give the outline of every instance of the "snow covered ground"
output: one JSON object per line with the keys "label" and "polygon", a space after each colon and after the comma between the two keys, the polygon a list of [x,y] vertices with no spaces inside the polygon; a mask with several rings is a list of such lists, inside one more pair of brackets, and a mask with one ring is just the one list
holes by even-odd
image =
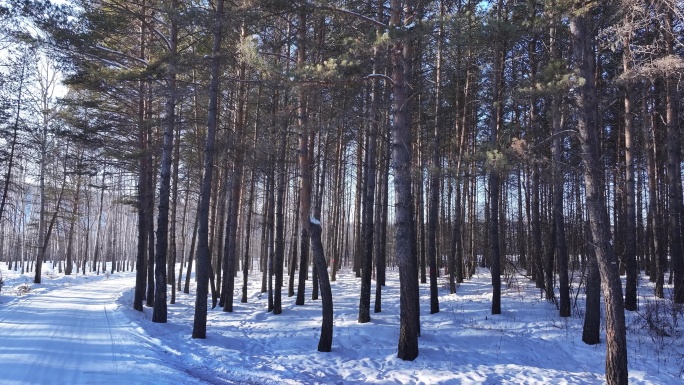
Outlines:
{"label": "snow covered ground", "polygon": [[[542,299],[538,290],[524,278],[512,277],[504,287],[501,315],[490,316],[490,276],[485,269],[459,287],[456,295],[450,295],[445,278],[440,279],[440,313],[429,315],[428,286],[422,284],[420,355],[413,363],[395,358],[399,321],[397,272],[389,269],[387,284],[383,291],[383,313],[371,314],[371,323],[357,324],[359,280],[344,270],[332,284],[335,307],[333,352],[317,353],[321,317],[320,302],[308,300],[304,306],[294,306],[294,298],[284,298],[282,315],[267,313],[267,295],[259,293],[260,277],[251,274],[248,304],[239,303],[240,278],[236,279],[235,312],[226,314],[219,309],[209,310],[207,340],[191,339],[194,293],[178,293],[177,303],[169,306],[168,324],[151,323],[151,307],[141,313],[132,309],[134,273],[62,276],[46,265],[43,285],[32,284],[32,274],[23,275],[7,270],[4,263],[0,268],[6,283],[0,294],[0,383],[5,384],[195,384],[199,383],[238,384],[495,384],[506,383],[533,384],[602,384],[606,345],[588,346],[581,342],[583,299],[582,289],[572,318],[559,318],[555,305]],[[684,382],[684,313],[673,311],[669,301],[653,299],[651,285],[642,278],[639,314],[627,313],[630,384],[678,384]],[[21,283],[30,286],[30,292],[17,295]]]}

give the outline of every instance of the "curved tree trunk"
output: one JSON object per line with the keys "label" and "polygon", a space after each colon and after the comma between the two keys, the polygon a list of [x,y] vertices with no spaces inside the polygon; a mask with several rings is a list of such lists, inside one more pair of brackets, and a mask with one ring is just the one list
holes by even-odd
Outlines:
{"label": "curved tree trunk", "polygon": [[309,232],[311,235],[311,241],[314,263],[318,268],[319,274],[320,288],[322,300],[322,320],[321,333],[318,346],[318,351],[323,352],[331,352],[333,333],[333,299],[332,294],[321,237],[322,230],[320,223],[317,219],[312,218],[309,222]]}

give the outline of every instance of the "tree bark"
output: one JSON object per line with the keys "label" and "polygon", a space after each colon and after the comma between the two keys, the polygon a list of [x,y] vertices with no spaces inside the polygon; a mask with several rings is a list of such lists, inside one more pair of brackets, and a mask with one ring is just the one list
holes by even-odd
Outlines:
{"label": "tree bark", "polygon": [[380,174],[379,190],[379,194],[382,198],[377,198],[380,202],[376,218],[375,252],[376,266],[376,286],[374,312],[379,313],[382,309],[382,288],[386,283],[386,272],[387,258],[386,254],[387,232],[388,212],[389,206],[388,202],[389,196],[389,171],[391,151],[390,144],[383,138],[380,154],[382,154],[383,159],[381,163],[382,167]]}
{"label": "tree bark", "polygon": [[211,73],[207,129],[205,151],[204,173],[200,193],[198,234],[197,271],[197,288],[192,338],[206,338],[207,309],[208,305],[208,282],[211,271],[209,245],[208,238],[209,208],[214,162],[215,139],[218,115],[219,78],[220,74],[222,30],[222,22],[224,15],[224,0],[217,0],[213,30],[213,41],[211,61]]}
{"label": "tree bark", "polygon": [[[75,231],[75,225],[77,220],[81,186],[82,182],[82,170],[83,153],[81,150],[78,155],[76,170],[77,174],[76,179],[76,187],[72,204],[73,205],[69,219],[69,228],[66,251],[65,275],[70,275],[73,270],[73,242]],[[139,304],[143,304],[141,300]]]}
{"label": "tree bark", "polygon": [[595,60],[593,45],[594,36],[589,34],[594,28],[590,29],[588,18],[592,17],[592,3],[579,0],[575,2],[575,12],[570,21],[570,26],[573,37],[573,55],[580,77],[584,79],[584,84],[580,85],[576,94],[576,99],[578,110],[578,126],[584,171],[586,201],[594,247],[598,263],[605,306],[606,336],[606,367],[605,378],[608,385],[628,384],[628,375],[625,318],[621,284],[618,268],[618,262],[611,240],[608,215],[603,195],[604,182],[603,171],[598,154],[599,152],[598,132],[600,128],[597,123],[597,101],[595,83]]}
{"label": "tree bark", "polygon": [[98,209],[97,225],[96,230],[95,243],[95,247],[93,261],[93,265],[91,271],[96,271],[99,275],[100,271],[98,263],[100,255],[101,243],[102,219],[104,199],[105,184],[106,170],[106,161],[105,164],[102,171],[102,179],[100,189],[100,193]]}
{"label": "tree bark", "polygon": [[[307,94],[304,85],[301,83],[299,94],[298,118],[299,134],[299,151],[298,156],[299,160],[300,182],[299,202],[300,238],[300,251],[299,276],[296,305],[304,305],[305,301],[305,289],[309,263],[308,259],[310,238],[309,229],[309,217],[311,205],[311,160],[309,157],[309,136],[307,102]],[[307,14],[302,10],[298,16],[297,43],[298,47],[297,54],[297,62],[298,68],[303,68],[306,63],[306,38]]]}
{"label": "tree bark", "polygon": [[318,266],[320,286],[322,301],[322,320],[321,333],[318,346],[318,351],[323,352],[330,352],[331,350],[333,335],[333,299],[332,294],[321,237],[322,230],[320,224],[317,220],[312,218],[309,222],[312,249],[314,258],[314,263]]}
{"label": "tree bark", "polygon": [[[171,213],[169,235],[170,256],[167,262],[168,281],[171,285],[171,293],[170,304],[175,304],[176,294],[177,286],[176,288],[175,270],[177,258],[177,219],[178,197],[179,168],[180,154],[180,125],[176,125],[176,133],[174,141],[174,151],[172,176],[171,199]],[[180,268],[182,270],[182,263]]]}
{"label": "tree bark", "polygon": [[[673,73],[668,76],[665,80],[666,125],[667,129],[667,169],[669,213],[669,224],[668,228],[669,238],[669,252],[672,263],[674,290],[674,303],[680,304],[684,303],[684,256],[682,234],[682,216],[684,212],[682,200],[681,151],[679,120],[676,111],[676,106],[680,101],[677,96],[678,80]],[[672,12],[668,10],[663,18],[664,24],[666,55],[675,55],[674,48],[674,28]]]}
{"label": "tree bark", "polygon": [[591,229],[590,230],[588,222],[585,231],[587,240],[584,247],[586,255],[587,270],[585,290],[586,294],[585,311],[585,315],[583,327],[582,341],[589,345],[594,345],[600,343],[600,316],[601,312],[600,305],[600,301],[601,283],[597,260],[593,248]]}
{"label": "tree bark", "polygon": [[370,321],[371,278],[372,274],[373,245],[374,239],[374,218],[376,170],[376,148],[378,124],[377,114],[378,100],[379,96],[377,80],[373,80],[371,95],[371,105],[369,134],[367,140],[367,147],[365,153],[365,168],[363,188],[363,208],[362,229],[363,251],[361,269],[361,288],[359,306],[358,323],[366,323]]}
{"label": "tree bark", "polygon": [[[503,80],[504,58],[502,58],[503,45],[499,40],[503,36],[497,36],[494,45],[494,58],[493,62],[494,76],[492,83],[492,88],[493,99],[490,126],[490,144],[492,148],[494,158],[489,173],[489,220],[488,227],[492,288],[492,301],[491,314],[501,314],[501,255],[499,235],[499,210],[501,197],[500,190],[500,172],[497,162],[499,156],[498,147],[498,129],[502,123],[501,119],[503,112],[501,89]],[[496,7],[497,11],[497,23],[502,23],[503,1],[499,0]],[[497,26],[497,35],[499,35],[498,28]]]}
{"label": "tree bark", "polygon": [[[559,316],[568,318],[571,314],[570,292],[568,266],[568,252],[566,242],[565,221],[563,204],[564,194],[564,172],[562,167],[563,151],[562,138],[563,115],[560,107],[562,98],[561,94],[557,92],[552,95],[552,104],[551,108],[553,141],[551,150],[553,161],[553,209],[552,209],[555,228],[555,249],[557,256],[557,265],[559,280]],[[555,24],[551,29],[551,57],[555,60],[560,60],[560,54],[557,44],[557,30]],[[553,293],[553,288],[547,288],[547,292]],[[546,271],[552,275],[553,272]]]}
{"label": "tree bark", "polygon": [[[625,237],[624,235],[625,248],[624,259],[626,267],[625,309],[632,311],[637,310],[637,282],[638,278],[637,265],[637,257],[636,204],[635,183],[634,179],[635,169],[634,144],[635,132],[632,114],[632,87],[627,84],[624,97],[624,118],[625,130],[624,134],[625,158],[625,190],[626,200]],[[623,38],[623,45],[625,52],[623,52],[623,69],[626,73],[631,70],[630,51],[629,46],[630,42],[628,37]]]}
{"label": "tree bark", "polygon": [[[137,143],[140,154],[138,164],[138,173],[137,200],[136,205],[138,220],[137,234],[136,281],[133,307],[135,310],[143,311],[143,303],[146,294],[145,292],[147,277],[147,224],[148,218],[146,214],[147,200],[148,195],[147,193],[148,183],[147,178],[148,174],[147,170],[149,166],[146,153],[147,149],[147,131],[145,125],[145,96],[146,85],[145,81],[140,80],[138,85],[137,126]],[[140,25],[141,38],[139,56],[143,61],[146,57],[146,39],[147,27],[144,19],[147,11],[146,1],[143,0],[141,5],[143,18]]]}
{"label": "tree bark", "polygon": [[286,184],[287,182],[285,166],[287,139],[287,130],[283,128],[281,132],[277,171],[277,183],[275,215],[275,253],[274,257],[275,269],[275,282],[274,305],[273,314],[282,314],[282,299],[283,273],[285,253],[285,218],[284,213]]}
{"label": "tree bark", "polygon": [[[654,294],[659,298],[664,298],[664,275],[667,268],[666,241],[666,231],[662,230],[663,218],[663,210],[662,205],[663,199],[657,199],[661,194],[661,184],[658,183],[658,172],[656,162],[657,157],[655,132],[659,119],[656,115],[655,108],[652,108],[651,116],[649,120],[649,127],[644,130],[643,134],[646,145],[646,164],[648,181],[649,199],[649,205],[650,241],[653,252],[653,257],[654,261],[652,264],[654,267],[651,278],[654,283]],[[655,104],[655,100],[651,103]]]}
{"label": "tree bark", "polygon": [[[403,360],[414,360],[418,355],[418,342],[419,326],[417,321],[419,309],[415,299],[418,294],[418,284],[416,278],[416,258],[412,245],[412,239],[414,235],[411,186],[411,143],[410,113],[408,100],[409,92],[407,82],[410,73],[406,71],[408,62],[411,58],[410,43],[406,37],[395,37],[391,45],[392,113],[393,117],[391,126],[392,140],[392,169],[394,173],[395,207],[395,231],[396,260],[399,268],[400,288],[400,328],[397,356]],[[413,0],[390,0],[390,28],[400,28],[412,22],[412,14]]]}
{"label": "tree bark", "polygon": [[26,59],[22,57],[21,69],[19,73],[19,83],[17,91],[17,97],[16,110],[12,127],[12,137],[9,144],[10,150],[8,157],[7,169],[4,178],[4,183],[2,195],[0,202],[0,221],[2,220],[9,193],[9,186],[11,185],[12,173],[15,161],[15,153],[18,142],[19,125],[21,117],[21,112],[23,100],[24,84],[26,80],[26,70],[27,64],[24,60]]}
{"label": "tree bark", "polygon": [[169,242],[169,218],[171,191],[171,172],[173,160],[175,124],[176,116],[175,112],[176,106],[176,79],[177,67],[176,63],[178,30],[176,11],[178,7],[178,0],[172,0],[170,6],[169,54],[170,56],[167,66],[166,82],[167,90],[165,105],[164,128],[160,172],[159,200],[157,225],[155,259],[155,297],[153,310],[152,321],[158,323],[167,323],[167,265]]}
{"label": "tree bark", "polygon": [[442,41],[444,37],[444,32],[443,21],[445,11],[444,6],[444,2],[440,0],[440,20],[438,34],[436,59],[435,100],[435,115],[432,139],[432,153],[431,166],[429,174],[430,194],[428,212],[428,254],[430,286],[430,313],[434,314],[439,312],[439,297],[437,279],[438,274],[437,255],[437,234],[439,218],[439,210],[441,165],[439,140],[442,121],[441,116],[442,112],[441,103],[441,85]]}

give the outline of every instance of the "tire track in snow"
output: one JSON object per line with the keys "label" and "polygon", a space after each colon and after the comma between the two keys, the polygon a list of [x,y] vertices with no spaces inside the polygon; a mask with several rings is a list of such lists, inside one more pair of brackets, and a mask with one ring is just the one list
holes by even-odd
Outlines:
{"label": "tire track in snow", "polygon": [[134,282],[133,278],[118,278],[65,287],[34,294],[25,300],[19,299],[4,307],[0,307],[0,364],[0,383],[9,385],[40,384],[104,384],[141,383],[168,383],[201,384],[212,383],[182,367],[153,346],[137,338],[125,316],[112,305],[123,290],[129,289]]}

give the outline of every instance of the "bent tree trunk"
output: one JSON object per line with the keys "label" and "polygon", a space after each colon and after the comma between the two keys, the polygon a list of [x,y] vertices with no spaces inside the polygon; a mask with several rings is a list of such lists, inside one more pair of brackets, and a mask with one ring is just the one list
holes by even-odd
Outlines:
{"label": "bent tree trunk", "polygon": [[322,299],[322,314],[323,318],[322,322],[320,339],[319,340],[318,351],[323,352],[330,352],[332,343],[333,333],[333,301],[332,294],[321,237],[322,229],[320,223],[314,219],[309,220],[309,233],[311,237],[311,244],[313,255],[313,261],[318,270],[318,276],[320,287],[320,291]]}

